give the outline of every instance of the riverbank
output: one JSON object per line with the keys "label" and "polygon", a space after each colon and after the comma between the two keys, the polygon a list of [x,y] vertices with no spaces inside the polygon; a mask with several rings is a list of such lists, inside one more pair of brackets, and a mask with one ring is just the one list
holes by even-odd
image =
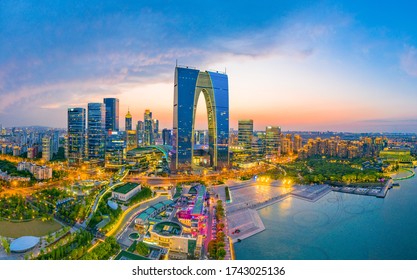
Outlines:
{"label": "riverbank", "polygon": [[380,198],[385,198],[386,194],[387,194],[388,190],[392,188],[393,181],[394,180],[390,179],[382,186],[378,186],[360,187],[352,186],[336,187],[332,187],[332,191],[359,195],[374,196]]}
{"label": "riverbank", "polygon": [[[256,186],[246,184],[242,186],[236,186],[231,190],[236,193],[237,201],[228,205],[228,212],[227,216],[229,227],[228,234],[231,238],[233,243],[240,242],[238,241],[248,238],[265,230],[263,222],[258,213],[258,210],[260,210],[291,197],[311,202],[315,202],[329,193],[331,189],[329,185],[298,185],[290,187],[282,187],[282,191],[269,192],[264,190],[255,193],[259,198],[263,197],[262,200],[254,202],[249,191],[252,187],[259,188]],[[274,182],[274,187],[268,186],[271,188],[276,188],[278,182]],[[245,206],[241,208],[236,208],[237,204]],[[270,195],[267,199],[266,195]],[[244,189],[249,188],[248,191]]]}
{"label": "riverbank", "polygon": [[404,180],[409,179],[415,176],[416,173],[415,173],[414,169],[400,169],[398,172],[390,174],[390,177],[394,180]]}
{"label": "riverbank", "polygon": [[[265,227],[261,219],[256,210],[252,209],[245,209],[234,213],[227,217],[228,221],[228,228],[229,230],[228,235],[232,240],[233,244],[239,241],[254,235],[263,231]],[[238,230],[238,232],[235,231]]]}

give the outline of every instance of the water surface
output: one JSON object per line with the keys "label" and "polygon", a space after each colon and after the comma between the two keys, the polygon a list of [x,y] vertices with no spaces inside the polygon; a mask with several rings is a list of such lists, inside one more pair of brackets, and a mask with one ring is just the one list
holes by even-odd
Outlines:
{"label": "water surface", "polygon": [[385,199],[343,193],[331,192],[314,203],[291,197],[258,211],[267,230],[235,244],[236,259],[384,259],[417,259],[417,176],[407,180],[399,181],[402,187],[389,190]]}

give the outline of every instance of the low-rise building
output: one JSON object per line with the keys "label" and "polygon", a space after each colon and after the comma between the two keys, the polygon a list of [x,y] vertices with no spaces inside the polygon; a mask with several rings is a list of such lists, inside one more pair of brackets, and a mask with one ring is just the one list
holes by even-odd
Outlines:
{"label": "low-rise building", "polygon": [[146,235],[144,241],[148,243],[154,244],[161,247],[167,248],[170,250],[169,255],[169,259],[183,259],[192,258],[197,255],[198,257],[202,252],[196,252],[202,248],[197,246],[197,239],[191,236],[192,235],[183,234],[183,230],[182,226],[178,223],[171,221],[164,221],[159,223],[155,224],[149,232],[149,235]]}
{"label": "low-rise building", "polygon": [[125,202],[129,200],[131,198],[141,190],[141,186],[139,184],[133,183],[127,183],[115,188],[112,192],[112,198]]}
{"label": "low-rise building", "polygon": [[148,221],[161,213],[166,210],[169,206],[173,204],[173,200],[166,200],[157,203],[149,207],[145,210],[140,213],[135,220],[135,224],[139,226],[141,226],[145,225]]}
{"label": "low-rise building", "polygon": [[39,180],[47,180],[52,178],[53,174],[53,170],[51,167],[47,166],[40,166],[30,162],[22,161],[24,162],[19,162],[17,168],[19,171],[26,170],[33,174],[36,179]]}

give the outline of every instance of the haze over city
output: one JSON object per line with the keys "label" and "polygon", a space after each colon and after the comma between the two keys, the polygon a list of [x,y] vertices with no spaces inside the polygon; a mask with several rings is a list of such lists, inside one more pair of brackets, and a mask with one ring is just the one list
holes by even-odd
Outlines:
{"label": "haze over city", "polygon": [[[66,127],[67,108],[73,106],[86,107],[88,102],[101,102],[104,96],[120,98],[120,115],[124,117],[129,107],[135,121],[143,118],[144,109],[149,108],[160,121],[160,127],[172,127],[173,84],[175,63],[205,69],[226,70],[229,77],[230,103],[230,127],[237,128],[237,119],[253,119],[255,129],[264,129],[266,125],[279,125],[285,130],[324,130],[366,132],[417,132],[417,122],[415,90],[417,83],[417,29],[413,4],[386,3],[357,5],[350,2],[335,4],[325,1],[315,4],[285,1],[225,3],[198,3],[191,1],[155,1],[145,4],[134,1],[107,3],[96,1],[81,4],[50,2],[44,6],[32,1],[1,1],[0,6],[0,36],[5,39],[0,46],[0,124],[5,126],[42,125],[54,127]],[[200,99],[196,128],[207,127],[204,104]]]}

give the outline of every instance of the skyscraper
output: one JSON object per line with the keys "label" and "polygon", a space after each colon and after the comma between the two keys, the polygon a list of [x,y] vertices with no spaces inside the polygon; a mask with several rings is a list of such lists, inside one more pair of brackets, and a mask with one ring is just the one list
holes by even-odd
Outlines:
{"label": "skyscraper", "polygon": [[137,124],[136,128],[137,138],[137,145],[139,146],[143,146],[144,144],[144,122],[142,121],[138,121]]}
{"label": "skyscraper", "polygon": [[267,159],[271,159],[280,155],[280,150],[281,128],[277,126],[268,126],[266,127],[265,138],[265,154]]}
{"label": "skyscraper", "polygon": [[148,109],[146,109],[144,115],[144,145],[146,146],[153,145],[154,143],[154,132],[152,116],[152,112]]}
{"label": "skyscraper", "polygon": [[47,136],[44,136],[42,139],[42,159],[46,162],[50,161],[52,158],[52,141],[51,137]]}
{"label": "skyscraper", "polygon": [[104,160],[105,135],[105,104],[101,103],[89,103],[88,106],[88,158],[91,160]]}
{"label": "skyscraper", "polygon": [[173,164],[172,169],[177,170],[193,168],[191,166],[195,141],[194,137],[196,109],[200,93],[203,93],[208,115],[210,165],[216,169],[221,169],[229,166],[229,151],[228,147],[229,131],[229,109],[228,86],[228,78],[226,74],[216,72],[202,71],[194,69],[179,67],[175,67],[174,99],[173,148],[174,146]]}
{"label": "skyscraper", "polygon": [[115,98],[104,98],[105,110],[106,117],[105,126],[106,131],[119,131],[119,99]]}
{"label": "skyscraper", "polygon": [[67,129],[68,133],[68,141],[67,145],[68,153],[68,159],[70,164],[80,164],[85,156],[85,152],[86,120],[86,110],[83,108],[68,108],[68,125]]}
{"label": "skyscraper", "polygon": [[163,145],[172,145],[172,141],[171,130],[165,128],[165,129],[162,130],[162,133]]}
{"label": "skyscraper", "polygon": [[52,133],[52,140],[51,138],[52,144],[52,154],[51,156],[58,153],[59,145],[59,132],[58,130],[54,130]]}
{"label": "skyscraper", "polygon": [[242,146],[245,150],[250,150],[251,148],[252,141],[253,135],[253,120],[239,120],[238,123],[238,145]]}
{"label": "skyscraper", "polygon": [[125,130],[126,132],[130,130],[132,130],[132,115],[130,113],[129,108],[128,111],[125,117]]}
{"label": "skyscraper", "polygon": [[126,155],[126,146],[124,138],[122,133],[120,132],[113,131],[108,135],[106,139],[105,156],[105,167],[108,168],[120,168],[124,163],[124,162]]}
{"label": "skyscraper", "polygon": [[159,139],[159,121],[157,119],[153,119],[153,133],[154,131],[153,139],[156,140],[154,139]]}

